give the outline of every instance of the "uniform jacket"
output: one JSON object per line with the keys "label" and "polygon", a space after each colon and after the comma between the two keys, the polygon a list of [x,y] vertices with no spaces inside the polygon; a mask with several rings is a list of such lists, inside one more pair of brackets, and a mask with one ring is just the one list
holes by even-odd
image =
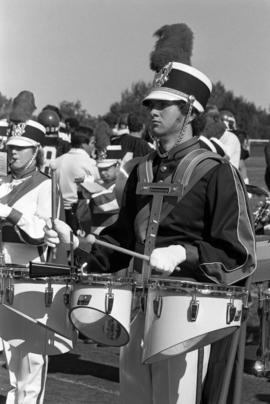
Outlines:
{"label": "uniform jacket", "polygon": [[[187,258],[185,262],[181,264],[181,271],[172,275],[186,277],[200,281],[233,284],[249,276],[255,269],[255,241],[251,219],[244,189],[238,183],[235,171],[231,164],[225,161],[209,171],[175,206],[168,215],[160,221],[155,247],[164,247],[174,244],[180,244],[186,248]],[[145,243],[136,229],[136,217],[139,211],[147,204],[151,202],[151,196],[136,195],[136,189],[138,177],[136,166],[131,173],[125,188],[122,207],[117,222],[102,231],[100,236],[107,241],[131,250],[138,249],[137,245]],[[127,255],[105,248],[94,245],[92,253],[88,258],[88,270],[92,272],[113,272],[127,267],[130,259]],[[167,158],[162,159],[156,154],[153,161],[154,182],[163,181],[168,175],[174,171],[179,161],[190,151],[200,147],[197,137],[193,138],[172,149]]]}
{"label": "uniform jacket", "polygon": [[44,243],[44,230],[45,222],[51,215],[51,179],[38,171],[33,171],[23,178],[19,179],[15,179],[10,175],[2,180],[0,187],[0,202],[13,208],[3,225],[2,240],[2,245],[5,262],[21,265],[27,264],[30,260],[37,261],[44,261],[46,257],[46,253],[47,249]]}

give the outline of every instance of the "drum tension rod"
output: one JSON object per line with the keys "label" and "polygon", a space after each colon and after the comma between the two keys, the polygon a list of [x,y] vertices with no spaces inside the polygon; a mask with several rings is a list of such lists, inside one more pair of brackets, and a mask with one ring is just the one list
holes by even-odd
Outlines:
{"label": "drum tension rod", "polygon": [[197,298],[197,289],[195,288],[192,295],[192,299],[190,303],[189,310],[189,319],[191,322],[195,322],[197,319],[198,314],[199,310],[199,301],[195,298]]}
{"label": "drum tension rod", "polygon": [[46,307],[50,307],[52,303],[53,299],[53,295],[52,280],[50,277],[48,280],[48,285],[45,290],[45,305]]}
{"label": "drum tension rod", "polygon": [[236,313],[236,307],[234,305],[234,297],[232,294],[230,297],[230,301],[227,305],[226,322],[226,324],[232,324],[230,323],[234,320]]}
{"label": "drum tension rod", "polygon": [[8,286],[6,288],[6,302],[10,305],[12,305],[14,301],[14,285],[12,283],[13,277],[11,271],[10,271],[8,275]]}
{"label": "drum tension rod", "polygon": [[110,281],[108,284],[108,291],[105,296],[105,310],[106,314],[110,314],[112,312],[114,300],[114,293],[112,291],[112,287]]}

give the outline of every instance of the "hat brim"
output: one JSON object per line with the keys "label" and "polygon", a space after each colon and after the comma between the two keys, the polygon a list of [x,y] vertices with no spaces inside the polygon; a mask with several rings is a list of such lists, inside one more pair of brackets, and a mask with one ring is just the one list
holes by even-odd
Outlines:
{"label": "hat brim", "polygon": [[39,143],[31,139],[25,137],[17,136],[13,136],[8,139],[6,143],[6,146],[10,146],[27,147],[35,147],[39,145]]}
{"label": "hat brim", "polygon": [[[154,100],[175,101],[179,101],[181,100],[187,102],[188,100],[188,96],[181,95],[174,92],[163,90],[162,91],[159,87],[158,89],[152,89],[148,95],[143,99],[142,104],[148,107],[149,101]],[[199,112],[203,112],[205,110],[204,109],[200,103],[195,99],[193,105]]]}
{"label": "hat brim", "polygon": [[106,159],[108,160],[101,161],[97,163],[97,167],[102,169],[103,168],[109,168],[117,164],[118,162],[118,160],[116,160],[110,159],[112,160]]}

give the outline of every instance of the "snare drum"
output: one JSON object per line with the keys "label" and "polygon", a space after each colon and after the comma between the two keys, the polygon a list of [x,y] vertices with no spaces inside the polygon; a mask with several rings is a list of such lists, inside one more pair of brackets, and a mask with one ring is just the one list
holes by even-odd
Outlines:
{"label": "snare drum", "polygon": [[30,352],[48,355],[56,355],[65,353],[72,349],[75,342],[77,333],[70,323],[68,316],[69,306],[66,305],[70,291],[70,284],[61,278],[48,278],[30,279],[28,269],[12,265],[12,266],[2,268],[2,275],[1,279],[2,285],[2,304],[0,304],[0,336],[11,345],[17,347],[26,352]]}
{"label": "snare drum", "polygon": [[71,297],[70,313],[69,314],[70,320],[74,327],[87,337],[94,341],[105,345],[118,347],[127,344],[129,340],[130,322],[133,284],[131,278],[122,278],[111,275],[106,276],[97,274],[91,274],[81,277],[80,281],[74,285]]}
{"label": "snare drum", "polygon": [[212,343],[227,336],[240,326],[243,307],[243,303],[247,298],[247,292],[245,288],[190,282],[173,278],[164,280],[159,278],[151,278],[148,290],[144,334],[143,355],[142,359],[144,363],[153,363],[157,361],[194,350]]}

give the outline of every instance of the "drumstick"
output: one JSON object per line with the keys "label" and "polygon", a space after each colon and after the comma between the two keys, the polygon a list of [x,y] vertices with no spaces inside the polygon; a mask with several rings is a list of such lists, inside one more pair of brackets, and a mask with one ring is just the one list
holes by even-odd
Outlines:
{"label": "drumstick", "polygon": [[[125,249],[125,248],[114,245],[98,239],[92,234],[89,234],[87,237],[90,243],[92,244],[96,243],[97,244],[120,252],[143,260],[148,262],[150,261],[150,257],[149,256],[138,253],[131,250]],[[180,271],[181,268],[178,266],[174,268],[176,271]]]}
{"label": "drumstick", "polygon": [[[52,227],[54,230],[55,224],[54,222],[57,217],[57,189],[56,172],[56,168],[53,163],[52,165],[51,163],[51,170],[52,190],[51,198],[52,210],[52,214],[51,219],[52,223]],[[52,251],[52,256],[54,260],[56,257],[56,246]]]}
{"label": "drumstick", "polygon": [[95,244],[97,244],[120,252],[146,261],[149,262],[150,258],[149,256],[138,253],[131,250],[126,249],[122,247],[117,246],[101,240],[97,239],[93,234],[89,234],[87,237],[87,238],[91,244],[97,243]]}

